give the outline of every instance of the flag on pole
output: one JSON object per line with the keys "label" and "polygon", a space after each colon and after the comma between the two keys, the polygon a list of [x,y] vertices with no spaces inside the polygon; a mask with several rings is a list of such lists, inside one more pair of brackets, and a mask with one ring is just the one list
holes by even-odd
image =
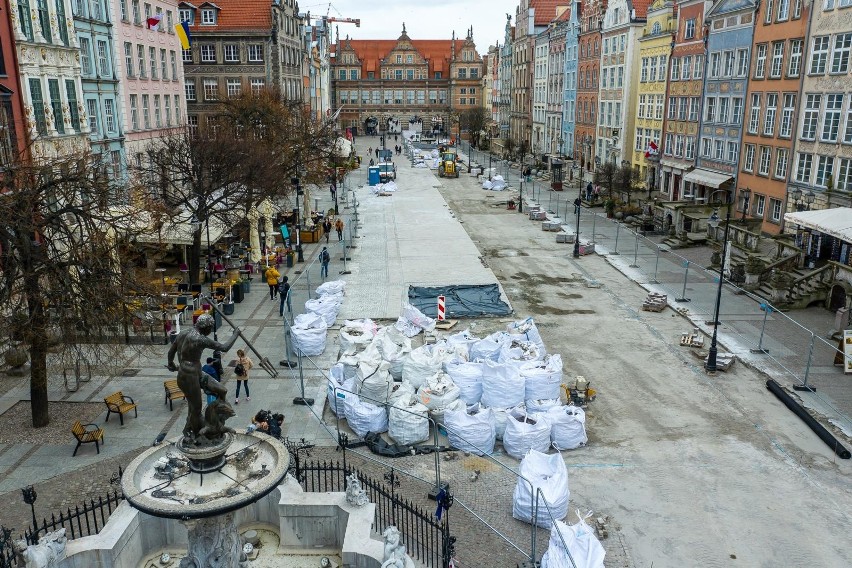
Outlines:
{"label": "flag on pole", "polygon": [[162,19],[162,13],[158,13],[153,16],[147,18],[146,22],[147,24],[147,28],[153,31],[157,31],[160,23]]}
{"label": "flag on pole", "polygon": [[189,27],[189,23],[186,21],[182,21],[174,26],[176,34],[180,41],[182,49],[187,50],[191,47],[191,36]]}
{"label": "flag on pole", "polygon": [[645,158],[647,158],[651,156],[652,155],[657,155],[658,153],[658,146],[654,141],[650,141],[648,147],[648,148],[645,153]]}

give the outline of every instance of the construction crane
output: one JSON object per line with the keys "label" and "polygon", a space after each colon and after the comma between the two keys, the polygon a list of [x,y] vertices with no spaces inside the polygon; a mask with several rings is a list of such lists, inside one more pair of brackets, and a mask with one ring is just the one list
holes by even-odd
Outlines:
{"label": "construction crane", "polygon": [[360,19],[346,18],[340,17],[342,18],[332,17],[326,17],[325,20],[329,22],[351,23],[355,23],[356,27],[360,27]]}

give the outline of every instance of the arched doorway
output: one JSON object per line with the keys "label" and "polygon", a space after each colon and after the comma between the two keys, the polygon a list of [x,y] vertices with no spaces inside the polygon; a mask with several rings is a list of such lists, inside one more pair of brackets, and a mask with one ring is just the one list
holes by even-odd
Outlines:
{"label": "arched doorway", "polygon": [[829,298],[829,303],[828,308],[830,312],[835,312],[839,309],[847,306],[847,293],[845,288],[840,284],[836,284],[832,286]]}

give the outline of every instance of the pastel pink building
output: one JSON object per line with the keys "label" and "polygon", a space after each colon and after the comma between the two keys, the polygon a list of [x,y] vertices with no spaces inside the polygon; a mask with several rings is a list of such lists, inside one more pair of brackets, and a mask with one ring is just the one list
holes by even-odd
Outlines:
{"label": "pastel pink building", "polygon": [[[122,114],[125,127],[125,148],[128,164],[142,166],[145,151],[152,141],[186,124],[186,112],[183,69],[180,42],[174,31],[174,26],[178,21],[177,1],[163,0],[147,2],[140,0],[110,0],[114,16],[116,77],[119,82],[119,92],[123,102]],[[147,19],[158,15],[162,18],[156,31],[148,28]]]}

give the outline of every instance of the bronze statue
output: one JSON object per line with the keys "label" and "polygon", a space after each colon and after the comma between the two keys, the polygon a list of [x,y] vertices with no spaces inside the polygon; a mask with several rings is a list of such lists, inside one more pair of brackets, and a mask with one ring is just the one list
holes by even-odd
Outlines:
{"label": "bronze statue", "polygon": [[[205,348],[225,352],[232,347],[239,336],[239,330],[235,330],[229,340],[223,344],[208,337],[214,327],[213,316],[205,314],[198,317],[194,327],[179,334],[170,348],[168,354],[168,367],[170,371],[178,371],[177,382],[179,387],[185,395],[188,408],[187,420],[183,430],[185,442],[200,445],[221,437],[223,433],[221,425],[205,429],[206,422],[202,415],[202,383],[201,358]],[[231,406],[224,400],[227,390],[215,379],[204,373],[204,390],[216,396],[217,400],[210,404],[216,405],[220,416],[233,416],[220,406]],[[174,364],[174,354],[178,354],[179,367]]]}

